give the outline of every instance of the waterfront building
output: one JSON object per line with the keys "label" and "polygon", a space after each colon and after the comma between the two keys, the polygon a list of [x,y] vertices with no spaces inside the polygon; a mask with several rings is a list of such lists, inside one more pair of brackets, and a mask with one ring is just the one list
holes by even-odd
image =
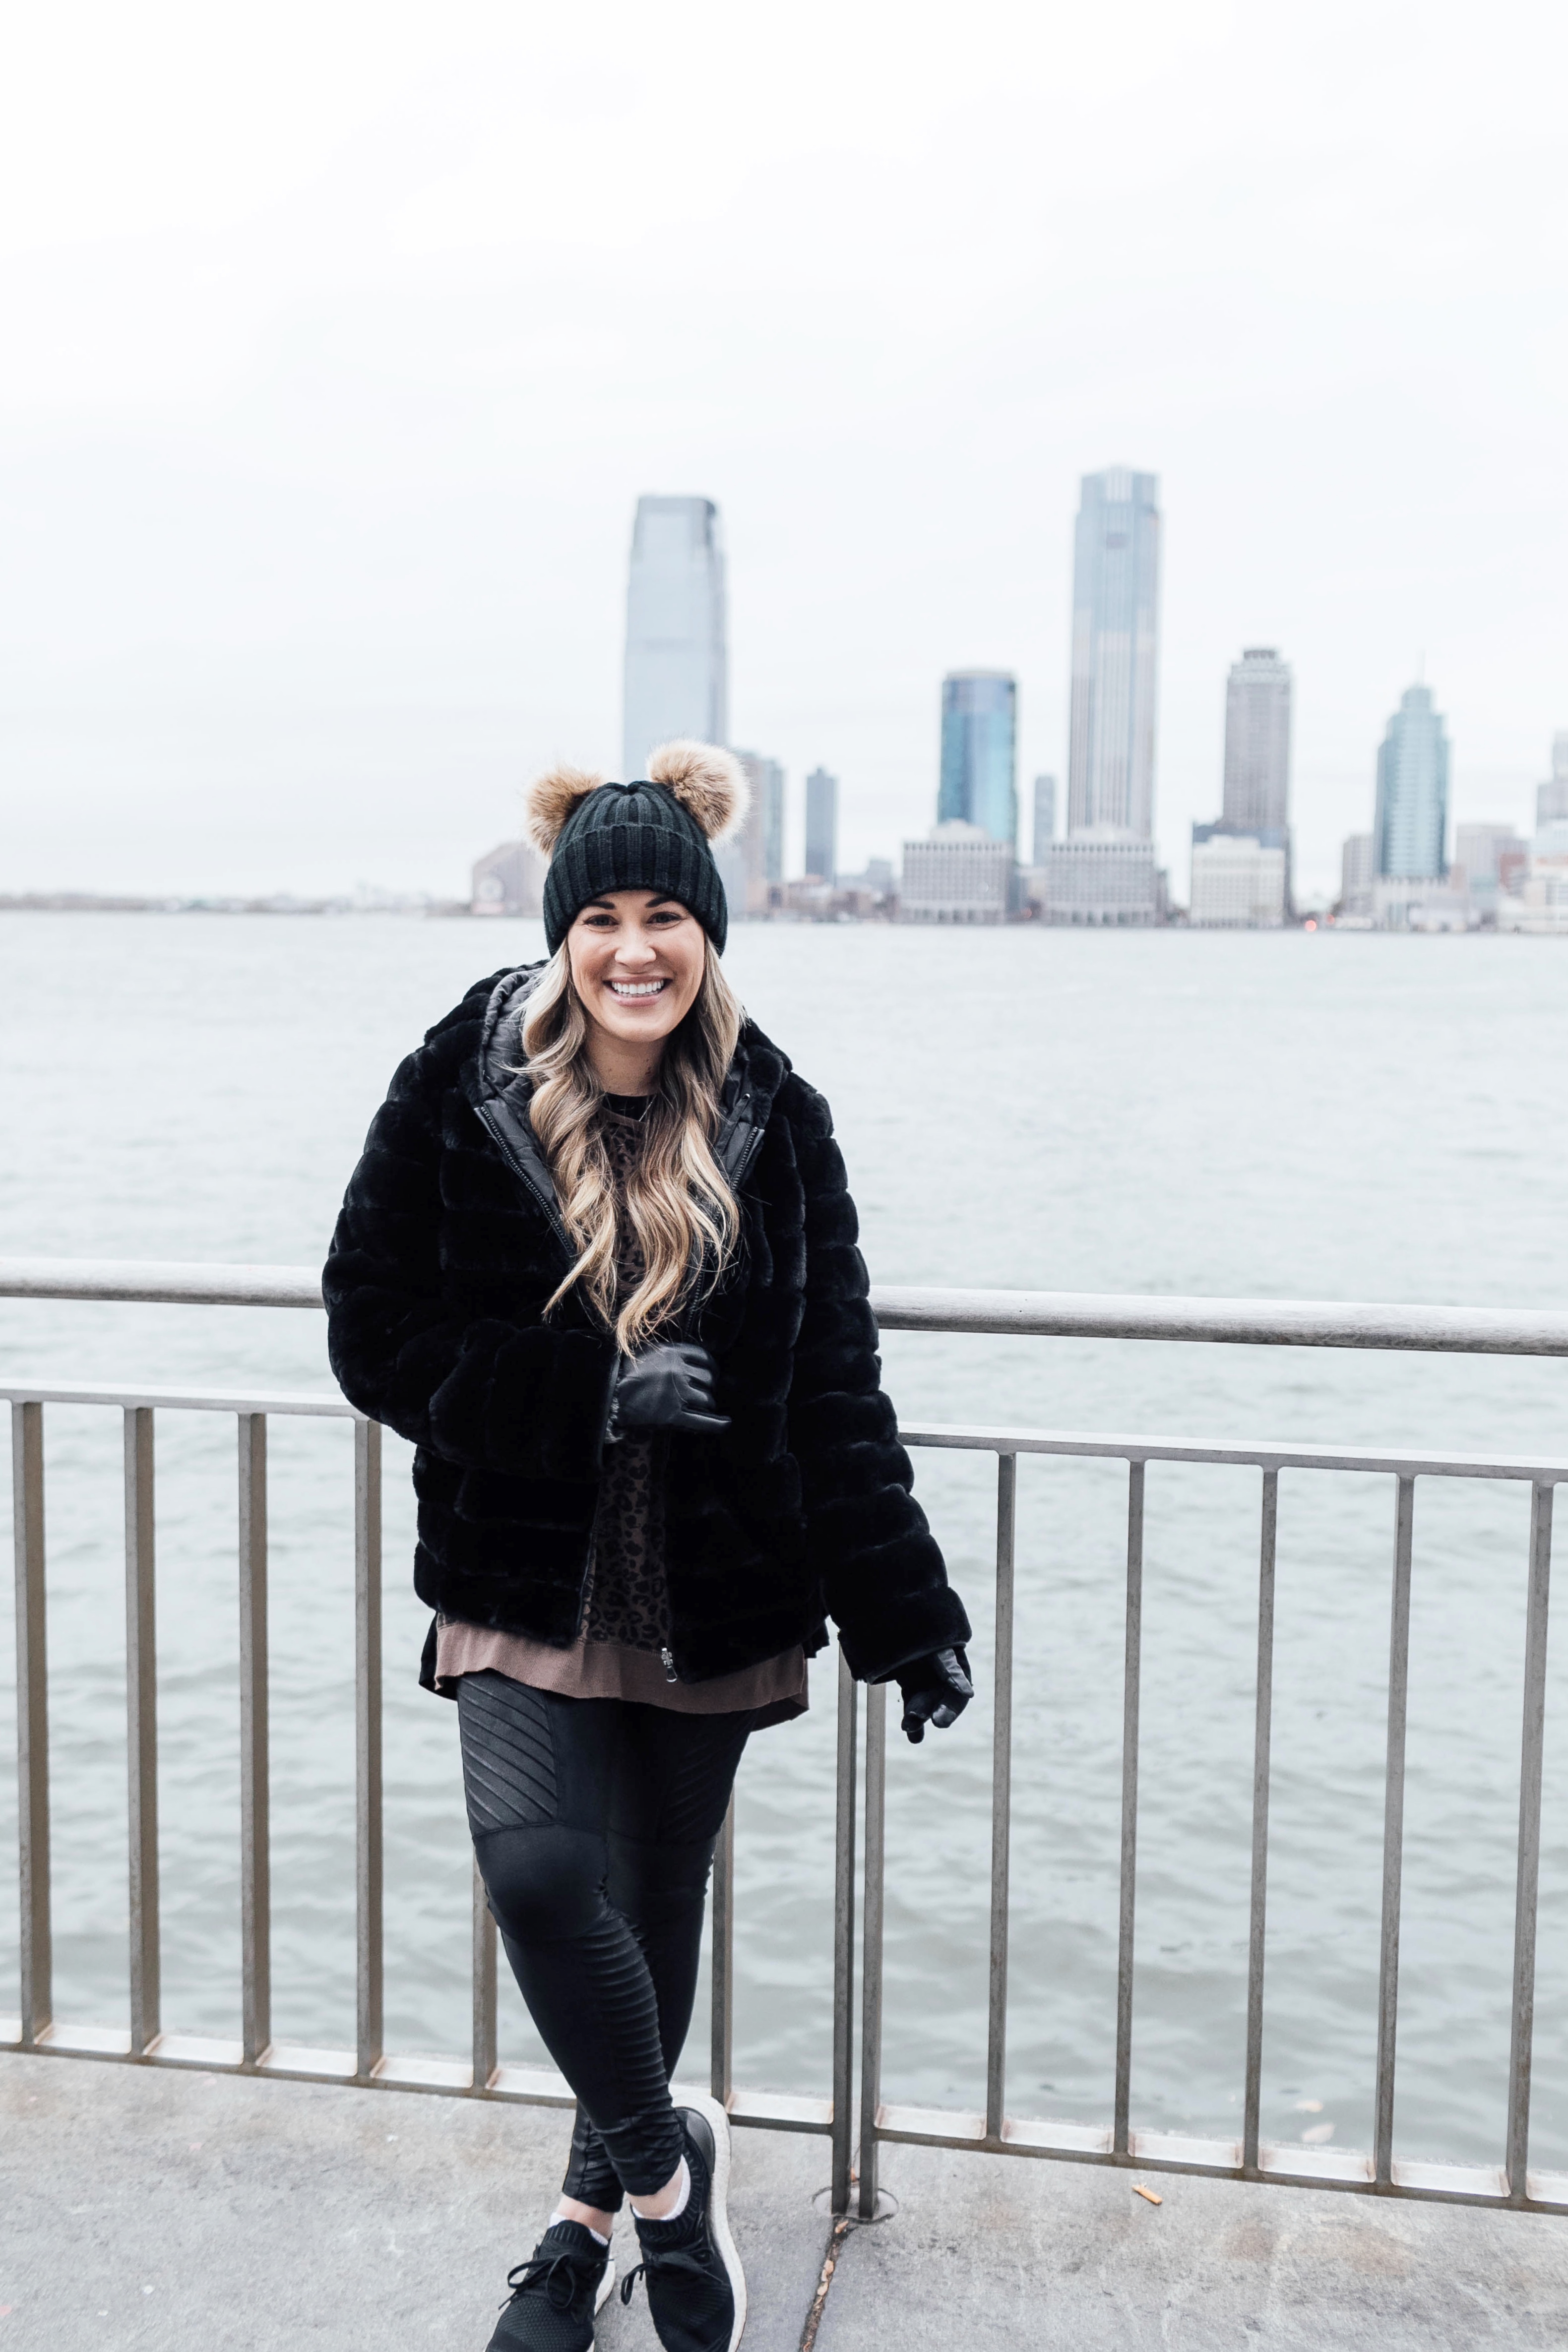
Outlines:
{"label": "waterfront building", "polygon": [[1399,711],[1391,718],[1378,757],[1374,832],[1377,877],[1381,881],[1439,880],[1448,871],[1446,852],[1450,761],[1449,742],[1430,688],[1419,683],[1404,692]]}
{"label": "waterfront building", "polygon": [[1193,825],[1189,922],[1198,928],[1279,928],[1286,911],[1287,856],[1283,842],[1277,836],[1270,844],[1256,835],[1234,832],[1223,824]]}
{"label": "waterfront building", "polygon": [[1455,856],[1449,877],[1453,888],[1466,896],[1474,908],[1483,915],[1494,912],[1500,897],[1516,893],[1529,869],[1530,847],[1510,824],[1496,823],[1468,823],[1456,826]]}
{"label": "waterfront building", "polygon": [[905,841],[899,913],[903,922],[1003,923],[1010,911],[1015,862],[1011,845],[994,838],[982,828],[960,819],[940,820],[925,840]]}
{"label": "waterfront building", "polygon": [[736,753],[748,780],[750,795],[746,816],[738,834],[714,846],[714,856],[725,889],[731,918],[764,915],[784,905],[784,770],[780,762],[750,751]]}
{"label": "waterfront building", "polygon": [[1075,533],[1068,814],[1068,837],[1109,827],[1131,840],[1151,841],[1153,826],[1161,517],[1157,476],[1116,467],[1083,478]]}
{"label": "waterfront building", "polygon": [[646,775],[648,755],[661,743],[682,737],[724,745],[729,732],[725,570],[717,506],[706,498],[644,496],[637,503],[629,568],[624,690],[623,778],[628,782]]}
{"label": "waterfront building", "polygon": [[949,674],[942,682],[941,709],[941,763],[938,823],[966,823],[1016,852],[1017,833],[1016,755],[1016,686],[1012,675],[979,670]]}
{"label": "waterfront building", "polygon": [[546,864],[525,841],[513,841],[501,844],[472,866],[470,911],[477,916],[541,916]]}
{"label": "waterfront building", "polygon": [[1129,838],[1121,827],[1107,826],[1081,831],[1052,845],[1044,868],[1032,869],[1033,875],[1044,874],[1043,916],[1053,924],[1150,926],[1163,919],[1163,891],[1152,842]]}
{"label": "waterfront building", "polygon": [[1568,819],[1568,731],[1559,731],[1552,739],[1552,776],[1537,788],[1536,824],[1539,829],[1559,820]]}
{"label": "waterfront building", "polygon": [[1056,836],[1057,781],[1053,775],[1039,775],[1035,778],[1033,792],[1033,818],[1032,857],[1035,867],[1043,866]]}
{"label": "waterfront building", "polygon": [[1283,836],[1289,825],[1293,675],[1275,648],[1251,647],[1230,667],[1226,691],[1222,824],[1237,835]]}
{"label": "waterfront building", "polygon": [[1375,871],[1375,842],[1372,833],[1349,836],[1342,845],[1340,909],[1342,917],[1370,919]]}
{"label": "waterfront building", "polygon": [[836,878],[837,853],[838,780],[820,765],[807,776],[805,785],[805,873],[808,877],[831,884]]}

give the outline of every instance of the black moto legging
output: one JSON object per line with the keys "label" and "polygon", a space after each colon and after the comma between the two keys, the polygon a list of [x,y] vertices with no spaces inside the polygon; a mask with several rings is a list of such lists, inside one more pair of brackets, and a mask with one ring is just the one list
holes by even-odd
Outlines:
{"label": "black moto legging", "polygon": [[683,2142],[668,2085],[690,2022],[708,1874],[742,1749],[755,1717],[752,1711],[697,1717],[619,1699],[563,1697],[485,1671],[458,1680],[458,1701],[466,1797],[478,1862],[514,1974],[538,2031],[579,2101],[563,2194],[605,2210],[661,2188],[678,2168]]}

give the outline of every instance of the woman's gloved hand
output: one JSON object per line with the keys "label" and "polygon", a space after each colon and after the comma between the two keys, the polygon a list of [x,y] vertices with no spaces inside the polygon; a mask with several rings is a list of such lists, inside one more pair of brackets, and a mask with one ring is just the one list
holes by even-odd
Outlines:
{"label": "woman's gloved hand", "polygon": [[693,1341],[657,1344],[637,1356],[621,1360],[605,1439],[612,1443],[631,1430],[681,1429],[712,1433],[729,1428],[730,1421],[715,1410],[714,1387],[717,1368],[709,1350]]}
{"label": "woman's gloved hand", "polygon": [[927,1722],[936,1728],[946,1728],[954,1722],[974,1695],[965,1650],[962,1646],[943,1650],[910,1662],[897,1671],[896,1676],[905,1702],[900,1727],[912,1744],[921,1744]]}

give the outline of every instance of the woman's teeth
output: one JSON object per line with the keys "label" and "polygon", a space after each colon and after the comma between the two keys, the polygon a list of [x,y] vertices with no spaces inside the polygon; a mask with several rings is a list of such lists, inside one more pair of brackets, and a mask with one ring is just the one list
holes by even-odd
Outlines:
{"label": "woman's teeth", "polygon": [[608,984],[613,992],[619,997],[630,999],[640,999],[658,994],[668,983],[664,978],[653,981],[638,983],[625,982],[612,980]]}

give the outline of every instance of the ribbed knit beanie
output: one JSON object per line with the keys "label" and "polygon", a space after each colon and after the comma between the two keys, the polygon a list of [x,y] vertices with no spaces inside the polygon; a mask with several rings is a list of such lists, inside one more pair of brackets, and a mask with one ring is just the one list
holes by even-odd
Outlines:
{"label": "ribbed knit beanie", "polygon": [[599,895],[620,889],[651,888],[675,898],[697,919],[721,954],[727,937],[727,898],[710,845],[734,830],[743,818],[750,793],[745,773],[733,753],[714,746],[682,740],[665,745],[650,755],[647,780],[621,784],[569,766],[555,769],[531,784],[526,801],[529,837],[551,860],[542,901],[548,948],[554,953],[583,908]]}

